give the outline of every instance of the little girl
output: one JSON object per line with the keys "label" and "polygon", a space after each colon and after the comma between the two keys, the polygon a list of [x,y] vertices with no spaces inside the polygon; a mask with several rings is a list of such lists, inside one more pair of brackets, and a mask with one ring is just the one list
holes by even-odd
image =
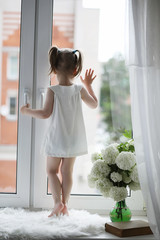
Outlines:
{"label": "little girl", "polygon": [[[21,113],[29,115],[33,117],[45,119],[51,116],[51,123],[45,136],[43,144],[43,150],[47,158],[47,173],[54,203],[54,208],[48,217],[55,215],[63,214],[69,215],[67,206],[72,186],[72,172],[76,156],[87,154],[87,145],[84,121],[83,118],[81,101],[83,100],[90,108],[97,108],[98,102],[91,85],[96,76],[92,76],[94,71],[90,69],[86,71],[84,79],[81,76],[80,78],[85,87],[80,84],[74,84],[73,81],[74,77],[80,74],[82,69],[82,58],[80,50],[63,49],[59,49],[56,47],[52,47],[49,52],[50,68],[50,74],[52,73],[56,74],[59,84],[57,85],[48,87],[44,107],[38,110],[29,108],[29,103],[21,107]],[[60,170],[61,178],[57,175]],[[61,197],[61,192],[62,194],[62,200]]]}

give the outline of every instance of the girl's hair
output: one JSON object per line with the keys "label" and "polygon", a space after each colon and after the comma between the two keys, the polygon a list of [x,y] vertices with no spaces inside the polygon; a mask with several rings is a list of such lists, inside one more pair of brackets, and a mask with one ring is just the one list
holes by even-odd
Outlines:
{"label": "girl's hair", "polygon": [[[49,52],[50,70],[49,74],[51,74],[53,72],[61,72],[69,76],[70,76],[74,77],[79,75],[81,73],[82,67],[82,55],[80,51],[79,50],[65,49],[61,49],[61,50],[54,46],[54,47],[51,48]],[[78,52],[78,56],[77,54]]]}

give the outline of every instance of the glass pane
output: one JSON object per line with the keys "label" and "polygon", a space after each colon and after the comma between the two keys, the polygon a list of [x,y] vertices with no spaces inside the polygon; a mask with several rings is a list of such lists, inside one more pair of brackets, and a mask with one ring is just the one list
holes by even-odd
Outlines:
{"label": "glass pane", "polygon": [[18,53],[16,56],[15,53],[12,54],[14,55],[8,55],[8,59],[7,70],[7,74],[8,80],[17,80],[18,78]]}
{"label": "glass pane", "polygon": [[[88,143],[89,154],[77,157],[73,173],[73,181],[72,194],[81,194],[92,195],[99,194],[99,192],[93,188],[89,188],[87,178],[92,166],[92,153],[99,152],[107,145],[114,141],[119,141],[120,136],[119,129],[124,128],[131,129],[130,103],[128,70],[125,65],[124,56],[124,32],[125,22],[124,20],[125,0],[114,1],[80,0],[55,0],[54,3],[53,26],[53,35],[52,44],[64,48],[72,48],[81,50],[83,54],[83,70],[82,75],[84,76],[85,70],[90,67],[94,69],[97,77],[93,85],[96,94],[99,100],[99,107],[96,109],[90,109],[83,103],[84,117]],[[57,84],[56,79],[52,77],[50,85],[54,85]],[[74,81],[80,84],[80,79],[79,78]]]}
{"label": "glass pane", "polygon": [[16,154],[17,152],[17,109],[19,77],[19,68],[18,70],[19,62],[20,34],[20,20],[21,0],[0,0],[0,55],[0,69],[1,67],[0,75],[0,193],[16,193],[16,186],[17,178],[16,180],[17,158]]}
{"label": "glass pane", "polygon": [[16,111],[16,98],[12,97],[10,99],[10,113],[11,115],[15,115],[16,114],[15,109]]}

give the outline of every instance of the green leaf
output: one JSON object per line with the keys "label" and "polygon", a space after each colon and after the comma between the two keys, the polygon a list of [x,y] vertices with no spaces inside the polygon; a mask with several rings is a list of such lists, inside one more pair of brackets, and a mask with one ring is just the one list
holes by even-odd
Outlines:
{"label": "green leaf", "polygon": [[125,130],[125,132],[123,134],[125,137],[131,139],[132,137],[132,131],[130,130]]}
{"label": "green leaf", "polygon": [[134,146],[132,145],[129,146],[129,151],[134,152],[135,150]]}

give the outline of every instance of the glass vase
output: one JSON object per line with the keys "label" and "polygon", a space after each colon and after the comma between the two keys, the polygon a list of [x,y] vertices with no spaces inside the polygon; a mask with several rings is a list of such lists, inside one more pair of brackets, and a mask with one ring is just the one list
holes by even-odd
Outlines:
{"label": "glass vase", "polygon": [[124,198],[124,200],[117,202],[114,208],[113,207],[113,211],[112,209],[110,213],[110,218],[112,222],[125,222],[130,221],[132,215],[130,210],[127,206],[125,200]]}

